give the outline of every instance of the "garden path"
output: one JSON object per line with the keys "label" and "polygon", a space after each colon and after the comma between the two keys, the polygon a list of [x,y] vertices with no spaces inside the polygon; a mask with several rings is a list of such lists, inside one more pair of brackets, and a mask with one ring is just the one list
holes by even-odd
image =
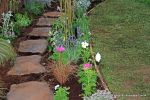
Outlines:
{"label": "garden path", "polygon": [[[48,46],[47,37],[49,36],[48,34],[52,24],[54,20],[56,20],[57,16],[58,18],[60,14],[59,12],[46,12],[40,17],[36,25],[33,29],[31,33],[27,34],[28,37],[32,37],[31,39],[20,42],[18,50],[18,53],[21,53],[25,55],[17,57],[16,61],[14,65],[7,74],[11,76],[15,75],[16,76],[30,75],[34,74],[45,73],[46,71],[46,70],[45,66],[41,64],[41,62],[42,58],[46,51]],[[49,85],[45,82],[31,81],[23,83],[11,85],[10,90],[7,95],[7,100],[53,100],[53,93],[50,89]]]}

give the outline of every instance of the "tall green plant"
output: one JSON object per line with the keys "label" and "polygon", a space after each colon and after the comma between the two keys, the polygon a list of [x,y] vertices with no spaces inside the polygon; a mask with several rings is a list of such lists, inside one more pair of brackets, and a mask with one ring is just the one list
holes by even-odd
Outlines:
{"label": "tall green plant", "polygon": [[18,10],[19,6],[19,5],[21,1],[21,0],[9,0],[9,10],[10,10],[14,12],[18,12],[19,8]]}
{"label": "tall green plant", "polygon": [[64,39],[67,40],[69,34],[70,35],[74,35],[73,28],[73,26],[74,16],[75,18],[74,14],[75,0],[60,0],[60,4],[62,12],[63,12],[61,16],[60,17],[61,20],[64,24],[64,32],[65,36],[64,34]]}
{"label": "tall green plant", "polygon": [[12,46],[5,40],[0,38],[0,65],[1,65],[10,60],[11,61],[15,60],[16,54]]}

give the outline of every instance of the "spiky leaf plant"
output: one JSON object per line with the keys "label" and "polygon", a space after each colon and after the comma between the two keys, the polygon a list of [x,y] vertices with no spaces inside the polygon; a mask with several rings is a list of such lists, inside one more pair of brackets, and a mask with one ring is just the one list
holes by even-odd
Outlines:
{"label": "spiky leaf plant", "polygon": [[10,45],[6,40],[0,38],[0,65],[2,65],[6,62],[10,60],[10,61],[14,61],[16,56],[16,54],[12,46],[11,47],[11,43]]}

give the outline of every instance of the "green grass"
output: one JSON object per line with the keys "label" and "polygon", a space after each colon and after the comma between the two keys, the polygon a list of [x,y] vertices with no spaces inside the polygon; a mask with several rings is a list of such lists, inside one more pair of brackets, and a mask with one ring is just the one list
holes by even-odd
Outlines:
{"label": "green grass", "polygon": [[120,97],[119,100],[150,100],[150,7],[146,5],[143,3],[138,2],[134,0],[107,0],[102,3],[92,10],[90,18],[91,29],[95,39],[94,38],[95,46],[95,51],[99,51],[101,53],[102,57],[101,67],[105,78],[111,91],[115,94],[120,94],[129,95],[136,94],[147,95],[147,97],[140,97],[136,98],[128,97]]}

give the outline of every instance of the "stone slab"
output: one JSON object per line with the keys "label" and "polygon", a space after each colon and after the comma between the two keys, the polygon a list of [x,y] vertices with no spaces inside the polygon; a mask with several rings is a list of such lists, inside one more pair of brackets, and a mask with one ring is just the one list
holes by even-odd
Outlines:
{"label": "stone slab", "polygon": [[18,51],[22,53],[34,53],[32,54],[37,53],[43,54],[47,49],[48,43],[48,41],[44,39],[39,39],[37,40],[29,40],[23,41],[20,43]]}
{"label": "stone slab", "polygon": [[11,87],[9,93],[7,95],[7,100],[54,100],[54,97],[52,92],[49,88],[48,84],[44,82],[40,82],[32,81],[31,82],[27,82],[19,84],[15,84],[11,85]]}
{"label": "stone slab", "polygon": [[33,55],[31,56],[25,56],[17,57],[14,65],[7,74],[8,75],[26,75],[34,73],[37,74],[38,73],[42,73],[46,72],[46,69],[40,64],[41,60],[42,57],[38,55]]}
{"label": "stone slab", "polygon": [[39,18],[39,19],[36,25],[39,26],[52,26],[52,25],[56,19],[57,18]]}
{"label": "stone slab", "polygon": [[49,27],[40,27],[38,28],[33,28],[32,32],[28,34],[29,36],[42,37],[48,37],[49,35],[48,34],[51,28]]}
{"label": "stone slab", "polygon": [[58,17],[62,14],[59,12],[55,11],[53,12],[47,12],[42,15],[45,17]]}

